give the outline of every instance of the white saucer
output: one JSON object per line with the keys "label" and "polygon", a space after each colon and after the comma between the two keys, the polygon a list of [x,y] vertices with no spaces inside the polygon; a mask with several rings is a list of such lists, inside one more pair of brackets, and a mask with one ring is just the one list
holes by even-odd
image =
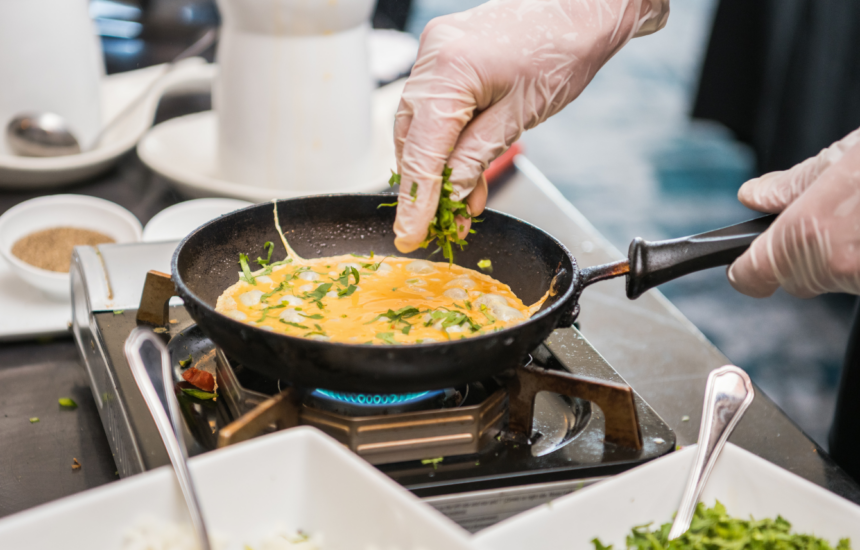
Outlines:
{"label": "white saucer", "polygon": [[[22,157],[4,153],[4,148],[0,146],[0,189],[35,189],[71,183],[88,178],[106,170],[123,154],[132,149],[140,138],[151,125],[159,99],[165,94],[200,89],[208,91],[211,80],[217,68],[208,64],[201,58],[191,58],[181,62],[150,91],[147,98],[139,103],[135,109],[106,134],[97,148],[77,155],[47,158]],[[102,84],[102,121],[110,121],[162,74],[163,64],[104,77]]]}
{"label": "white saucer", "polygon": [[0,303],[5,314],[0,316],[0,341],[9,341],[68,334],[68,326],[71,316],[70,300],[53,299],[21,280],[13,273],[12,268],[4,259],[0,258]]}
{"label": "white saucer", "polygon": [[235,199],[210,198],[186,201],[169,207],[156,214],[146,225],[143,231],[142,241],[147,242],[180,241],[198,227],[220,216],[253,205],[249,202]]}
{"label": "white saucer", "polygon": [[[195,198],[206,197],[223,197],[241,199],[257,203],[276,198],[286,198],[307,195],[307,191],[294,191],[254,186],[226,180],[220,173],[217,160],[218,120],[214,110],[171,119],[150,129],[137,146],[138,155],[147,166],[173,183],[184,195]],[[375,192],[385,189],[392,169],[396,166],[392,133],[394,118],[405,80],[401,79],[374,91],[372,103],[373,114],[372,157],[369,170],[364,174],[358,174],[353,185],[337,189],[318,189],[317,193],[342,192]]]}

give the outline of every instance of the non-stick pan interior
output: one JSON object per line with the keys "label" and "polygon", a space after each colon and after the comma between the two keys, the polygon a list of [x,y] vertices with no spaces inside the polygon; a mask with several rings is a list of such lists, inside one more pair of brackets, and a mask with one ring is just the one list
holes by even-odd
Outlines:
{"label": "non-stick pan interior", "polygon": [[[348,254],[369,254],[372,250],[377,257],[389,255],[403,256],[394,246],[393,224],[396,209],[388,207],[378,208],[379,203],[390,202],[391,197],[382,195],[330,195],[280,201],[278,207],[280,223],[290,245],[301,257],[310,258]],[[204,226],[191,235],[177,251],[177,266],[180,277],[189,290],[213,308],[219,295],[238,280],[240,252],[253,259],[264,255],[263,244],[269,241],[275,244],[273,259],[283,259],[286,254],[275,228],[272,203],[264,203],[222,217]],[[527,305],[536,302],[549,289],[552,278],[562,267],[570,275],[573,270],[569,255],[561,245],[542,231],[518,219],[489,210],[481,216],[482,222],[472,225],[476,232],[467,238],[469,245],[462,251],[455,248],[455,263],[477,270],[477,261],[491,259],[493,277],[508,285]],[[440,253],[430,255],[436,247],[432,242],[428,249],[420,249],[406,256],[444,262]],[[558,286],[562,295],[571,282],[568,274]],[[546,306],[550,305],[560,296],[555,296]],[[259,267],[252,261],[252,269]]]}

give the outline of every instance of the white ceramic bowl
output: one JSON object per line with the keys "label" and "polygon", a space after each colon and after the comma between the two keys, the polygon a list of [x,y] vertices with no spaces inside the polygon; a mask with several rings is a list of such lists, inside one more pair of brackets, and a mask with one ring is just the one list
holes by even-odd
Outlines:
{"label": "white ceramic bowl", "polygon": [[225,214],[253,205],[253,203],[236,199],[216,198],[208,198],[185,201],[169,207],[156,214],[146,225],[143,231],[143,242],[151,242],[181,240],[194,230],[207,222]]}
{"label": "white ceramic bowl", "polygon": [[19,239],[34,232],[55,227],[73,227],[97,231],[112,237],[118,244],[141,241],[142,230],[140,222],[131,212],[112,202],[88,196],[63,194],[40,197],[18,204],[0,216],[0,253],[12,267],[16,276],[50,296],[59,299],[68,299],[70,292],[69,274],[49,271],[32,266],[12,255],[11,249]]}
{"label": "white ceramic bowl", "polygon": [[[472,540],[478,550],[520,550],[528,547],[546,550],[593,550],[592,538],[598,537],[603,544],[610,544],[619,549],[625,548],[625,538],[633,526],[652,523],[652,529],[673,519],[695,458],[696,446],[691,446],[513,517],[482,531]],[[751,515],[757,519],[774,518],[779,514],[792,524],[794,532],[811,533],[828,540],[834,547],[840,538],[849,537],[855,548],[860,540],[860,506],[771,463],[729,442],[720,455],[700,500],[711,507],[717,499],[723,503],[731,516],[745,519]]]}
{"label": "white ceramic bowl", "polygon": [[[309,427],[298,427],[268,435],[192,458],[189,464],[205,519],[211,532],[225,543],[226,550],[261,547],[259,541],[280,525],[288,531],[299,530],[321,538],[323,550],[470,550],[468,533],[327,435]],[[188,524],[187,514],[174,473],[168,466],[0,519],[0,549],[121,550],[124,535],[144,518]]]}

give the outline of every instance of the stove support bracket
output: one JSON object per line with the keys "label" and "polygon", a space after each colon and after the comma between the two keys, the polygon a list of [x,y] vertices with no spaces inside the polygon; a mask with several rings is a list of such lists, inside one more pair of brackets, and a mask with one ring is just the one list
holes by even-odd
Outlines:
{"label": "stove support bracket", "polygon": [[263,434],[270,430],[273,424],[276,431],[298,426],[300,405],[297,393],[294,389],[289,388],[263,402],[220,430],[218,436],[217,447],[221,448],[253,438]]}
{"label": "stove support bracket", "polygon": [[147,272],[137,316],[137,322],[158,326],[167,326],[169,319],[169,301],[176,293],[174,283],[170,275],[155,270],[151,270]]}
{"label": "stove support bracket", "polygon": [[632,388],[626,385],[580,377],[560,371],[545,369],[530,365],[516,369],[515,374],[508,381],[508,386],[510,409],[508,437],[528,444],[533,422],[535,396],[542,391],[552,392],[589,401],[599,406],[605,416],[605,440],[628,448],[642,449],[642,442]]}

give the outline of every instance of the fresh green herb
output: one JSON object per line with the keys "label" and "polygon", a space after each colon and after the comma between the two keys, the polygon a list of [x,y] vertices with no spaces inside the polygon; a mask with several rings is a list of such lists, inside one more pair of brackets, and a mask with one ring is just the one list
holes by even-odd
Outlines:
{"label": "fresh green herb", "polygon": [[432,465],[434,470],[437,469],[439,463],[443,462],[444,458],[445,457],[436,457],[438,458],[434,458],[421,460],[421,464],[424,465]]}
{"label": "fresh green herb", "polygon": [[261,302],[265,303],[271,297],[277,293],[281,292],[288,289],[292,289],[292,285],[289,285],[287,281],[283,281],[269,292],[264,294],[260,298]]}
{"label": "fresh green herb", "polygon": [[[442,182],[439,201],[435,217],[431,220],[425,240],[421,244],[421,248],[426,248],[435,239],[438,247],[435,253],[441,250],[445,259],[452,263],[454,258],[453,245],[459,246],[461,250],[468,243],[459,237],[459,233],[465,228],[462,224],[458,226],[456,220],[458,216],[464,219],[471,219],[476,223],[480,221],[476,218],[472,218],[464,202],[452,200],[453,186],[449,181],[452,171],[446,164],[442,173]],[[392,186],[401,182],[400,175],[393,172],[388,184]],[[382,204],[378,207],[396,206],[398,202]],[[412,190],[417,192],[417,188],[414,184]],[[468,233],[475,233],[471,228]]]}
{"label": "fresh green herb", "polygon": [[413,326],[407,323],[403,328],[401,331],[403,335],[408,335],[412,327]]}
{"label": "fresh green herb", "polygon": [[371,321],[364,324],[370,324],[386,317],[392,324],[399,322],[405,322],[405,319],[413,317],[419,314],[420,312],[418,308],[414,306],[406,306],[396,311],[390,309],[385,313],[380,314]]}
{"label": "fresh green herb", "polygon": [[32,423],[37,423],[40,421],[39,417],[31,417],[30,419],[29,417],[29,422]]}
{"label": "fresh green herb", "polygon": [[[780,516],[775,519],[755,520],[751,518],[747,520],[735,519],[728,516],[724,507],[718,500],[712,508],[708,508],[702,503],[698,504],[689,530],[676,539],[668,540],[671,523],[664,524],[654,531],[649,530],[650,524],[633,527],[631,533],[627,536],[626,547],[631,550],[692,550],[697,549],[720,550],[829,550],[833,548],[827,541],[811,535],[791,533],[791,524]],[[846,538],[840,540],[836,546],[836,550],[850,550],[850,540]],[[596,537],[592,542],[596,550],[612,550],[612,545],[603,545]]]}
{"label": "fresh green herb", "polygon": [[239,263],[242,269],[243,273],[243,277],[239,278],[250,284],[256,285],[255,279],[250,270],[248,263],[248,257],[245,253],[240,253],[239,258]]}
{"label": "fresh green herb", "polygon": [[[380,265],[389,257],[387,256],[378,262],[374,263],[363,263],[359,265],[364,268],[374,272],[379,270]],[[371,258],[373,257],[373,253],[371,250]]]}
{"label": "fresh green herb", "polygon": [[392,293],[393,292],[397,290],[397,287],[393,287],[392,289]]}
{"label": "fresh green herb", "polygon": [[195,388],[189,388],[181,387],[182,392],[192,397],[203,400],[210,400],[216,398],[217,394],[213,392],[208,392]]}
{"label": "fresh green herb", "polygon": [[333,283],[323,283],[318,286],[314,291],[304,293],[301,298],[312,301],[317,305],[318,309],[323,310],[324,306],[321,301],[322,299],[331,288],[333,285]]}
{"label": "fresh green herb", "polygon": [[284,324],[292,326],[298,328],[306,330],[310,328],[308,326],[293,322],[290,322],[283,319],[279,319],[280,322]]}
{"label": "fresh green herb", "polygon": [[322,314],[317,314],[307,315],[302,313],[298,313],[303,317],[311,319],[318,320],[319,320],[324,318]]}
{"label": "fresh green herb", "polygon": [[481,304],[480,306],[480,310],[488,320],[491,324],[496,322],[496,318],[491,314],[489,309],[485,304]]}
{"label": "fresh green herb", "polygon": [[353,267],[346,267],[339,275],[337,279],[331,279],[340,285],[346,287],[349,283],[349,277],[353,276],[356,286],[360,280],[360,275],[358,271]]}
{"label": "fresh green herb", "polygon": [[61,407],[70,409],[74,409],[78,407],[77,403],[73,399],[66,397],[58,398],[58,402]]}
{"label": "fresh green herb", "polygon": [[355,292],[358,287],[354,284],[350,284],[349,286],[345,288],[338,291],[338,296],[341,297],[347,297],[351,295]]}
{"label": "fresh green herb", "polygon": [[324,336],[328,336],[324,331],[320,330],[316,331],[312,331],[304,334],[303,336],[306,337],[314,335]]}
{"label": "fresh green herb", "polygon": [[191,364],[193,360],[193,357],[190,353],[187,359],[179,360],[179,366],[182,368],[186,368],[191,365]]}
{"label": "fresh green herb", "polygon": [[342,318],[346,318],[349,316],[345,314],[342,314],[341,316]]}
{"label": "fresh green herb", "polygon": [[410,191],[410,195],[412,198],[412,202],[414,202],[417,200],[417,196],[418,186],[417,182],[412,182],[411,188]]}
{"label": "fresh green herb", "polygon": [[488,273],[492,273],[493,269],[491,260],[489,259],[481,259],[477,264],[478,267],[483,271]]}
{"label": "fresh green herb", "polygon": [[118,310],[113,310],[113,314],[116,315],[120,315],[124,313],[124,310],[120,309],[116,309]]}
{"label": "fresh green herb", "polygon": [[[272,255],[274,248],[273,242],[267,241],[264,245],[264,249],[267,253],[267,258],[265,259],[258,257],[256,263],[262,267],[266,267],[270,264]],[[271,270],[268,271],[271,272]]]}
{"label": "fresh green herb", "polygon": [[388,344],[393,345],[398,344],[394,338],[394,332],[382,332],[376,334],[376,338],[381,340]]}
{"label": "fresh green herb", "polygon": [[464,304],[468,310],[472,310],[472,305],[470,301],[465,299]]}

